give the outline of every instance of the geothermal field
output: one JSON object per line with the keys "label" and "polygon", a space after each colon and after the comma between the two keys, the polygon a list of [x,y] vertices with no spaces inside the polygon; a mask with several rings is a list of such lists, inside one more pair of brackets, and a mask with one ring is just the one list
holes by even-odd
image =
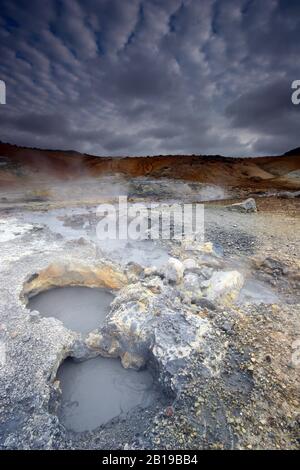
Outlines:
{"label": "geothermal field", "polygon": [[[216,156],[98,157],[72,152],[39,150],[0,143],[0,448],[8,449],[296,449],[299,443],[299,314],[300,150],[277,157],[235,158]],[[142,239],[101,239],[98,227],[105,214],[98,214],[100,205],[120,216],[119,196],[127,199],[129,224],[135,219],[129,209],[140,203],[139,222],[146,230]],[[186,205],[203,207],[204,225],[181,238],[176,236],[182,229],[182,222],[171,214],[174,203],[181,208]],[[155,214],[159,236],[151,237],[153,206]],[[165,216],[171,222],[169,234],[160,224]]]}

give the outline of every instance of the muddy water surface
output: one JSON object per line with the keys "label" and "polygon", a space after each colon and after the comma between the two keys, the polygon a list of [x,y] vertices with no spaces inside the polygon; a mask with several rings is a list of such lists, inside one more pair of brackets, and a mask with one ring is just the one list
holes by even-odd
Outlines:
{"label": "muddy water surface", "polygon": [[101,326],[104,322],[105,318],[109,311],[110,304],[115,297],[105,289],[81,287],[62,287],[52,289],[39,294],[29,300],[28,307],[31,310],[36,310],[46,317],[55,317],[62,321],[67,328],[85,334]]}
{"label": "muddy water surface", "polygon": [[58,414],[60,420],[67,429],[77,432],[92,430],[118,416],[123,416],[132,409],[139,407],[146,408],[158,398],[158,391],[154,385],[152,376],[148,370],[138,371],[123,368],[119,359],[97,357],[81,363],[77,363],[68,358],[59,369],[57,377],[60,381],[60,385],[62,392],[62,399]]}

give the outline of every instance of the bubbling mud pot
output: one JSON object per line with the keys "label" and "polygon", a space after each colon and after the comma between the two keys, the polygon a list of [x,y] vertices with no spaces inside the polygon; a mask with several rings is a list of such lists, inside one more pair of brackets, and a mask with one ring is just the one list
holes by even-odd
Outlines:
{"label": "bubbling mud pot", "polygon": [[155,387],[153,377],[148,370],[137,371],[123,368],[121,362],[117,359],[99,357],[78,363],[69,358],[60,366],[57,376],[60,383],[62,394],[58,415],[61,422],[67,429],[76,432],[91,431],[117,417],[125,416],[131,410],[139,408],[148,408],[158,397],[158,391]]}
{"label": "bubbling mud pot", "polygon": [[74,331],[86,334],[102,325],[109,310],[110,304],[115,297],[108,290],[99,288],[77,287],[60,287],[51,289],[40,293],[29,299],[28,308],[32,311],[36,310],[46,317],[54,317],[62,321],[66,327]]}

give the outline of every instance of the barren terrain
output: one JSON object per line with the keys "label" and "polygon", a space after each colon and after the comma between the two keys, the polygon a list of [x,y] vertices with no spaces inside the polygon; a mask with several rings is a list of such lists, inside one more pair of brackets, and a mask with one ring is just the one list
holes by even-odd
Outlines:
{"label": "barren terrain", "polygon": [[[0,144],[0,209],[0,278],[1,288],[0,311],[0,446],[4,449],[61,449],[65,448],[128,449],[295,449],[299,447],[299,281],[299,189],[299,156],[236,159],[220,157],[170,156],[115,159],[86,156],[70,152],[34,150]],[[59,409],[62,397],[58,368],[70,357],[80,361],[102,357],[119,359],[124,368],[138,370],[146,368],[151,371],[160,396],[146,408],[133,409],[91,430],[79,432],[66,428],[60,419]],[[97,205],[105,201],[116,205],[119,194],[128,196],[130,202],[159,203],[202,202],[205,206],[205,239],[174,240],[101,242],[96,237]],[[52,288],[73,286],[105,288],[115,296],[103,325],[86,334],[75,332],[58,319],[30,310],[27,300]],[[249,196],[255,198],[257,211],[243,212],[233,210],[231,205]]]}
{"label": "barren terrain", "polygon": [[59,179],[63,181],[79,178],[97,177],[109,174],[120,174],[126,177],[143,177],[178,179],[209,184],[221,185],[227,188],[253,189],[257,191],[269,189],[300,189],[299,173],[300,169],[300,154],[285,155],[278,157],[242,158],[233,158],[218,156],[177,155],[166,155],[147,157],[96,157],[71,151],[59,151],[35,149],[15,146],[8,144],[0,143],[0,155],[2,156],[0,170],[0,179],[1,185],[36,184],[40,182],[46,182],[52,179]]}

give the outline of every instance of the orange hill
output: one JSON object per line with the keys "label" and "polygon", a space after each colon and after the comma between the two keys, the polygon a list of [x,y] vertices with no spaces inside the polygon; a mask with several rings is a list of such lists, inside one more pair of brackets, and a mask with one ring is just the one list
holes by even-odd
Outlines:
{"label": "orange hill", "polygon": [[300,164],[300,155],[286,155],[275,157],[236,158],[217,156],[173,155],[164,155],[149,157],[96,157],[72,151],[46,150],[22,147],[0,142],[0,186],[16,185],[20,183],[29,183],[37,179],[41,181],[52,179],[68,180],[83,177],[96,177],[106,174],[115,174],[119,173],[127,177],[148,176],[159,178],[165,177],[220,185],[226,187],[265,189],[300,189],[300,180],[299,176]]}

